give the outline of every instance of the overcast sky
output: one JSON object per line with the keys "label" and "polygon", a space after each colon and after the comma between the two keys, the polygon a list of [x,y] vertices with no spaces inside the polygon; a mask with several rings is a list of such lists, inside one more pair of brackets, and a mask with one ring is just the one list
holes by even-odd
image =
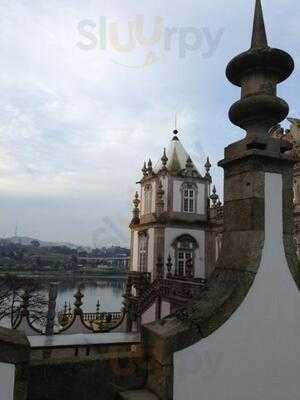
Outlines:
{"label": "overcast sky", "polygon": [[[223,156],[224,146],[245,136],[242,131],[230,124],[227,117],[228,108],[240,95],[239,90],[227,82],[224,73],[226,65],[231,58],[249,47],[251,33],[254,0],[166,0],[162,1],[128,0],[0,0],[0,200],[0,236],[12,236],[17,223],[19,234],[36,237],[43,240],[64,241],[87,245],[128,244],[128,224],[131,216],[132,198],[143,162],[147,158],[158,159],[171,138],[174,127],[174,114],[178,112],[178,125],[181,140],[201,171],[206,156],[209,155],[214,165],[213,174],[218,190],[222,191],[222,171],[215,165]],[[300,42],[299,38],[300,2],[295,0],[264,0],[263,4],[270,45],[290,51],[296,62],[295,74],[279,88],[279,94],[290,103],[291,116],[300,117],[298,89],[300,85]]]}

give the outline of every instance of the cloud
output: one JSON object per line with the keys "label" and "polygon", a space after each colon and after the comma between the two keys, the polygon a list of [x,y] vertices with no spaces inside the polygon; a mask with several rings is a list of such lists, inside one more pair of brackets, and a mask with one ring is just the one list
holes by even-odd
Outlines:
{"label": "cloud", "polygon": [[[250,39],[252,4],[234,0],[225,0],[207,1],[186,0],[184,8],[179,0],[156,3],[116,0],[112,1],[56,0],[49,2],[34,2],[27,0],[2,0],[0,6],[1,23],[0,28],[1,67],[0,82],[0,194],[2,199],[0,235],[12,234],[17,219],[22,234],[37,234],[41,239],[70,241],[91,245],[105,243],[105,231],[115,241],[128,245],[128,222],[130,218],[132,196],[144,159],[158,159],[171,137],[175,112],[179,114],[179,128],[182,141],[201,169],[206,156],[210,155],[214,164],[213,171],[218,190],[222,191],[222,171],[216,167],[226,145],[243,137],[243,132],[229,123],[227,116],[228,107],[239,97],[239,90],[227,82],[224,73],[225,67],[230,58],[248,47]],[[108,40],[106,50],[101,50],[98,35],[96,48],[89,51],[80,50],[76,44],[83,39],[78,30],[79,22],[88,19],[96,24],[94,35],[99,31],[101,18],[117,24],[123,45],[128,39],[128,24],[139,15],[145,16],[145,37],[151,37],[156,17],[162,18],[164,28],[178,30],[196,28],[202,32],[203,45],[194,51],[186,51],[185,57],[180,57],[180,34],[174,35],[170,51],[165,51],[165,36],[151,48],[137,46],[133,51],[122,54],[116,51]],[[294,0],[275,0],[264,5],[271,44],[290,51],[294,55],[299,55],[298,26],[300,4]],[[295,116],[300,113],[295,88],[299,86],[299,71],[280,88],[280,94],[287,99]],[[213,38],[222,29],[220,40],[210,58],[203,57],[203,49],[208,43],[203,31],[204,27]],[[146,57],[154,63],[143,67]]]}

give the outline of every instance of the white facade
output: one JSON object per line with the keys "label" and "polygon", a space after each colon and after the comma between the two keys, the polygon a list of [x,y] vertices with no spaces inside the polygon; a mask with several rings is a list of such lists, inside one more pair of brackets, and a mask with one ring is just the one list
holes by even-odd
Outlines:
{"label": "white facade", "polygon": [[[142,168],[143,176],[140,182],[140,197],[136,194],[134,204],[133,218],[130,226],[132,231],[131,242],[131,271],[150,273],[153,282],[158,276],[158,260],[162,260],[163,264],[162,278],[173,279],[187,283],[202,283],[202,280],[207,278],[206,271],[211,271],[211,260],[215,258],[216,251],[213,241],[211,256],[207,256],[207,244],[212,235],[206,237],[208,226],[208,200],[210,193],[211,178],[209,172],[210,166],[209,159],[205,166],[206,174],[202,176],[175,134],[167,150],[163,152],[161,160],[152,168],[151,160]],[[155,303],[142,314],[142,324],[154,321],[158,316],[162,318],[168,315],[178,304],[171,304],[162,298],[157,310]]]}
{"label": "white facade", "polygon": [[[183,190],[183,185],[189,180],[185,180],[173,179],[173,203],[171,207],[172,211],[177,212],[182,212],[183,202],[182,200],[183,196],[182,192]],[[206,212],[206,202],[207,196],[206,198],[205,192],[206,184],[197,182],[195,186],[197,190],[196,192],[195,207],[195,214],[204,215]]]}
{"label": "white facade", "polygon": [[228,321],[213,334],[194,345],[174,354],[174,400],[195,400],[195,392],[201,400],[221,399],[226,400],[299,400],[300,388],[299,372],[300,368],[300,349],[299,345],[300,325],[300,294],[287,264],[282,237],[283,228],[282,213],[282,175],[268,173],[265,177],[265,242],[260,267],[250,292],[239,308]]}

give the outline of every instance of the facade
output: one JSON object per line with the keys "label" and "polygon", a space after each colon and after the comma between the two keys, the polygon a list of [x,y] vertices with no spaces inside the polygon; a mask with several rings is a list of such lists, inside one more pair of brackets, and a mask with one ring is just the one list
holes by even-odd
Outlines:
{"label": "facade", "polygon": [[298,258],[300,255],[300,120],[295,118],[287,118],[290,123],[290,128],[285,131],[280,125],[278,125],[271,129],[270,133],[273,138],[277,138],[284,142],[286,142],[290,145],[291,149],[288,153],[289,153],[295,158],[296,162],[293,171],[293,178],[294,200],[294,234],[297,247],[297,252]]}
{"label": "facade", "polygon": [[[174,130],[173,137],[167,149],[164,149],[161,159],[153,166],[151,159],[142,169],[143,176],[139,183],[140,191],[135,194],[133,216],[130,226],[131,232],[131,254],[130,271],[138,273],[149,274],[152,283],[158,278],[180,280],[186,284],[191,282],[203,285],[213,270],[219,251],[221,231],[217,221],[221,210],[221,205],[214,186],[211,194],[212,179],[210,173],[211,164],[208,158],[206,163],[204,175],[200,173],[179,139],[177,130]],[[162,302],[163,315],[169,314],[172,307],[172,302]],[[155,315],[154,304],[150,315]],[[148,316],[147,321],[155,319]],[[210,199],[213,203],[210,209]]]}

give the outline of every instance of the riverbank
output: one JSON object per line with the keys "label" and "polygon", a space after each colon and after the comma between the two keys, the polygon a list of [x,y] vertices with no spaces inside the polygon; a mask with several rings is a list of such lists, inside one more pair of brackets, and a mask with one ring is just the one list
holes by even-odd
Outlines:
{"label": "riverbank", "polygon": [[39,271],[35,272],[29,271],[16,271],[2,270],[0,273],[0,278],[8,274],[16,275],[21,278],[25,278],[32,279],[52,281],[89,280],[99,279],[104,280],[126,280],[128,272],[113,272],[109,271],[105,272],[67,272],[47,271],[43,272]]}

